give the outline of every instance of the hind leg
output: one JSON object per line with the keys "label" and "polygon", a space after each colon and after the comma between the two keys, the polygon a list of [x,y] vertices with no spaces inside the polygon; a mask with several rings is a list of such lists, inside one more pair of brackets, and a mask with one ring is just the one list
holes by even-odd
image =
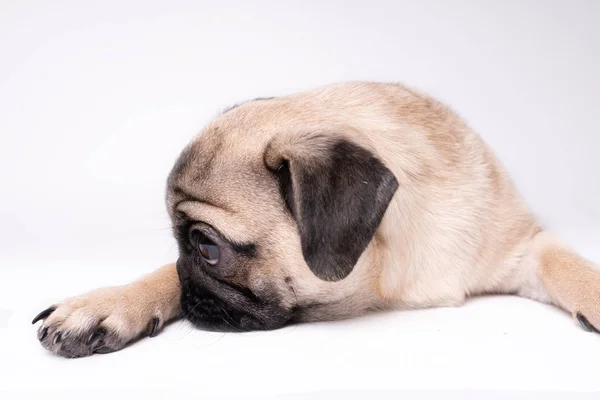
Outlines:
{"label": "hind leg", "polygon": [[532,240],[528,254],[524,257],[517,274],[518,284],[517,294],[540,301],[554,304],[571,313],[584,329],[597,332],[600,327],[600,270],[592,263],[575,252],[549,232],[541,231]]}

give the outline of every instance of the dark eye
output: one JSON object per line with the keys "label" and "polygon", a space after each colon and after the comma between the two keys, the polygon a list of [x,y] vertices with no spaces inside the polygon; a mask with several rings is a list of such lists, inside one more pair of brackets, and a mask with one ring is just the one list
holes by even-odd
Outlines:
{"label": "dark eye", "polygon": [[199,251],[201,255],[206,262],[211,265],[216,265],[219,261],[220,253],[219,246],[200,232],[196,231],[194,233],[196,237],[196,244]]}

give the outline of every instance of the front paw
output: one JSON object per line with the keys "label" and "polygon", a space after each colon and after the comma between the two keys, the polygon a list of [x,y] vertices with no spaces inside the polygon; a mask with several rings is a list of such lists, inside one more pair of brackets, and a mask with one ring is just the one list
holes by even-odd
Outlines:
{"label": "front paw", "polygon": [[43,311],[34,318],[32,324],[43,319],[43,323],[38,330],[38,338],[43,347],[57,355],[71,358],[87,356],[97,353],[106,353],[120,350],[133,340],[142,336],[155,336],[162,326],[163,322],[159,312],[142,298],[136,296],[135,290],[129,287],[100,289],[81,296],[68,299]]}

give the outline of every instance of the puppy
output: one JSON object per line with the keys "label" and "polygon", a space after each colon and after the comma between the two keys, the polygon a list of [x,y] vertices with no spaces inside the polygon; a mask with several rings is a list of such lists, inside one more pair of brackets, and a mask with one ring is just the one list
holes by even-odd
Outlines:
{"label": "puppy", "polygon": [[128,285],[101,289],[52,305],[32,321],[44,320],[37,337],[44,347],[59,356],[76,357],[119,350],[138,337],[156,335],[167,321],[182,317],[208,329],[241,331],[275,329],[292,323],[350,318],[375,310],[404,309],[461,305],[468,296],[489,293],[514,294],[558,306],[571,313],[587,331],[600,328],[600,273],[588,262],[544,229],[529,210],[499,162],[479,136],[448,108],[431,98],[396,84],[352,82],[332,85],[285,97],[252,100],[225,111],[184,149],[168,177],[166,203],[179,249],[179,259]]}

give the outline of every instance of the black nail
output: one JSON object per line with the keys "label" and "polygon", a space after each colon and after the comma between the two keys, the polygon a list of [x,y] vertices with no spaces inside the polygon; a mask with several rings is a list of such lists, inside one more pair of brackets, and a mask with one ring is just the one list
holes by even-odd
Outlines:
{"label": "black nail", "polygon": [[158,333],[158,328],[160,323],[160,319],[158,317],[154,317],[150,322],[147,329],[148,335],[150,337],[155,337]]}
{"label": "black nail", "polygon": [[587,319],[587,318],[580,313],[578,312],[576,316],[576,317],[583,329],[589,332],[593,332],[600,333]]}
{"label": "black nail", "polygon": [[42,341],[46,338],[48,331],[48,327],[44,327],[40,332],[38,335],[39,340]]}
{"label": "black nail", "polygon": [[32,321],[32,324],[34,324],[40,320],[44,319],[51,315],[56,309],[56,307],[54,306],[52,306],[38,314]]}
{"label": "black nail", "polygon": [[102,346],[95,350],[94,349],[94,353],[101,354],[106,354],[114,352],[115,350],[110,348],[106,346]]}
{"label": "black nail", "polygon": [[86,342],[87,345],[91,345],[93,342],[102,337],[107,333],[106,329],[103,327],[99,327],[91,334]]}
{"label": "black nail", "polygon": [[54,336],[52,343],[52,345],[56,345],[58,343],[62,340],[62,336],[60,331],[57,331]]}

